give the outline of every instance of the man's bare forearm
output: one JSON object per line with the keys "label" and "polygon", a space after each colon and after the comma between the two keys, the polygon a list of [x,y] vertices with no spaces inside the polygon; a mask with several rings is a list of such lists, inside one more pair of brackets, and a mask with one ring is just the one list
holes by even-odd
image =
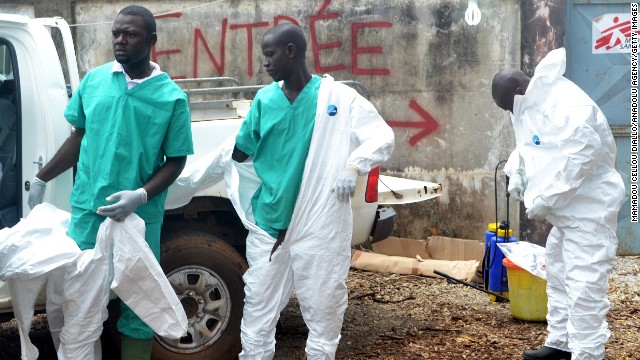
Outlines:
{"label": "man's bare forearm", "polygon": [[85,129],[81,128],[75,128],[70,135],[65,141],[50,161],[37,173],[36,177],[46,182],[50,181],[65,171],[77,164],[79,157],[81,143],[85,133]]}
{"label": "man's bare forearm", "polygon": [[178,177],[184,168],[186,161],[186,155],[181,157],[167,157],[166,162],[143,187],[147,193],[147,198],[150,199],[154,196],[160,193],[170,186]]}

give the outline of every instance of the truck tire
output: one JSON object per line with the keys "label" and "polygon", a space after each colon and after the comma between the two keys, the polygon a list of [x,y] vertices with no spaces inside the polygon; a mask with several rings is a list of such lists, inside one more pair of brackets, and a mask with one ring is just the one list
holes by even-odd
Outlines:
{"label": "truck tire", "polygon": [[188,319],[188,335],[178,340],[166,339],[156,335],[153,347],[152,359],[165,360],[236,359],[241,350],[240,335],[240,324],[243,310],[244,294],[242,276],[247,268],[246,261],[234,248],[218,238],[207,233],[190,230],[163,232],[161,247],[161,265],[184,308]]}

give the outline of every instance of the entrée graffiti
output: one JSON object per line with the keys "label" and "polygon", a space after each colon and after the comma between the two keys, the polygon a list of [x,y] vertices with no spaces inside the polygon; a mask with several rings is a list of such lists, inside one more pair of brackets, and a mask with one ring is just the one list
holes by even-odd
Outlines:
{"label": "entr\u00e9e graffiti", "polygon": [[[284,15],[278,15],[273,18],[273,22],[263,21],[248,23],[230,23],[228,18],[222,19],[218,52],[216,56],[209,46],[202,29],[197,27],[194,29],[193,36],[192,77],[199,77],[199,61],[200,51],[203,50],[211,62],[217,76],[223,76],[225,71],[225,48],[228,31],[246,31],[247,45],[246,53],[247,65],[247,75],[253,78],[255,62],[253,58],[254,45],[254,30],[286,22],[300,25],[299,21],[292,17]],[[326,12],[332,0],[325,0],[317,13],[309,16],[310,40],[310,46],[313,56],[313,72],[321,74],[349,70],[348,64],[342,63],[327,64],[322,62],[321,55],[323,51],[330,49],[338,49],[343,47],[343,41],[337,41],[321,43],[318,36],[317,30],[319,22],[334,20],[340,17],[340,12]],[[369,28],[391,28],[394,24],[384,21],[375,21],[371,22],[351,22],[351,72],[356,75],[389,76],[391,71],[387,68],[367,68],[361,66],[360,56],[373,55],[383,54],[383,48],[379,46],[360,46],[359,41],[362,30]],[[152,61],[158,62],[158,57],[183,53],[183,49],[178,48],[168,49],[158,49],[154,47],[152,51]],[[156,16],[157,21],[179,20],[183,15],[180,11]],[[173,75],[175,79],[186,78],[186,75]],[[233,56],[238,56],[236,51]]]}
{"label": "entr\u00e9e graffiti", "polygon": [[[325,50],[340,49],[344,47],[343,41],[321,42],[318,33],[319,24],[339,18],[341,14],[337,12],[326,12],[332,0],[324,0],[319,10],[314,14],[308,17],[310,32],[310,48],[313,55],[313,72],[320,74],[337,72],[350,70],[353,75],[388,76],[392,73],[389,68],[368,68],[360,65],[364,60],[360,57],[373,56],[380,56],[384,49],[380,46],[360,46],[362,42],[370,43],[370,41],[361,41],[361,36],[364,30],[371,28],[384,29],[393,27],[393,23],[384,21],[356,22],[351,22],[351,63],[326,63],[321,56]],[[213,74],[208,74],[203,76],[224,76],[226,60],[226,44],[229,31],[244,31],[246,35],[246,73],[250,78],[254,76],[254,67],[259,66],[254,59],[254,49],[257,45],[254,40],[254,34],[257,29],[263,29],[286,22],[301,25],[297,19],[286,15],[279,15],[274,17],[272,22],[266,21],[259,21],[248,23],[230,23],[228,18],[223,18],[220,24],[219,47],[216,53],[212,50],[202,28],[195,27],[193,33],[192,62],[191,77],[197,78],[200,74],[200,57],[202,49],[213,66]],[[420,106],[415,100],[411,100],[408,107],[419,115],[422,119],[418,121],[389,120],[388,125],[397,128],[410,128],[419,129],[418,133],[410,137],[408,141],[411,146],[415,146],[422,139],[428,136],[438,129],[439,125],[435,118],[425,109]],[[155,46],[152,50],[152,61],[157,62],[159,57],[182,54],[183,50],[179,48],[167,49],[159,49]],[[183,14],[178,12],[155,16],[158,21],[180,20]],[[237,58],[242,54],[240,49],[234,49],[233,56]],[[174,79],[186,78],[187,75],[174,75]]]}

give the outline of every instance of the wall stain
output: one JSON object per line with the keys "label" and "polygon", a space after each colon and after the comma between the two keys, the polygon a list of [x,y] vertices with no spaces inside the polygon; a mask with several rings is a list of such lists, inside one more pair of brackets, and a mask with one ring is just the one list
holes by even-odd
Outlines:
{"label": "wall stain", "polygon": [[464,22],[464,13],[466,9],[460,6],[454,6],[449,2],[442,2],[433,8],[432,13],[434,20],[434,27],[429,35],[427,52],[425,56],[426,60],[426,84],[437,92],[436,99],[439,107],[446,107],[452,104],[455,91],[467,88],[463,81],[458,81],[461,69],[469,69],[477,66],[479,61],[478,48],[477,29],[469,26]]}
{"label": "wall stain", "polygon": [[453,20],[452,14],[453,12],[452,6],[448,3],[443,3],[436,7],[436,8],[432,13],[435,20],[435,26],[439,29],[444,31],[448,31],[451,27]]}
{"label": "wall stain", "polygon": [[564,46],[565,4],[565,0],[544,0],[540,1],[523,1],[522,9],[523,13],[523,23],[522,60],[523,58],[522,70],[529,75],[533,75],[535,68],[542,58],[551,50]]}
{"label": "wall stain", "polygon": [[409,2],[400,8],[400,13],[399,24],[406,25],[411,25],[418,22],[418,17],[416,11],[415,2]]}

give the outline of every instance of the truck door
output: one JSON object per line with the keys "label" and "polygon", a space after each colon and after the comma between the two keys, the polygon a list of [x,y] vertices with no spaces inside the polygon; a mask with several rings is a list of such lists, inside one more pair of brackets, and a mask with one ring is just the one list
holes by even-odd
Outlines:
{"label": "truck door", "polygon": [[[581,87],[600,107],[609,121],[617,146],[616,168],[623,178],[627,192],[630,188],[631,140],[630,116],[631,48],[630,1],[614,1],[567,0],[565,45],[567,52],[567,67],[565,76]],[[618,255],[640,255],[640,244],[637,240],[639,223],[631,222],[630,202],[628,195],[619,213],[617,234],[619,238]]]}
{"label": "truck door", "polygon": [[17,147],[18,114],[16,104],[17,100],[16,91],[16,82],[14,77],[13,64],[15,60],[14,52],[10,43],[0,38],[0,228],[11,227],[17,223],[20,215],[19,186],[19,155]]}
{"label": "truck door", "polygon": [[[2,82],[11,86],[5,88],[4,103],[12,106],[16,112],[4,111],[0,112],[0,130],[2,124],[13,124],[4,131],[7,136],[0,147],[0,159],[7,168],[3,173],[1,197],[0,219],[4,218],[0,227],[7,227],[21,217],[25,217],[30,210],[28,202],[30,183],[38,171],[52,156],[69,135],[71,127],[64,117],[64,109],[68,101],[67,89],[61,63],[48,26],[41,21],[22,16],[0,14],[0,75],[7,80]],[[72,172],[67,171],[48,183],[44,200],[62,209],[69,210],[69,196],[72,185]],[[72,86],[77,86],[77,69],[72,81]],[[75,68],[75,51],[73,62]]]}

